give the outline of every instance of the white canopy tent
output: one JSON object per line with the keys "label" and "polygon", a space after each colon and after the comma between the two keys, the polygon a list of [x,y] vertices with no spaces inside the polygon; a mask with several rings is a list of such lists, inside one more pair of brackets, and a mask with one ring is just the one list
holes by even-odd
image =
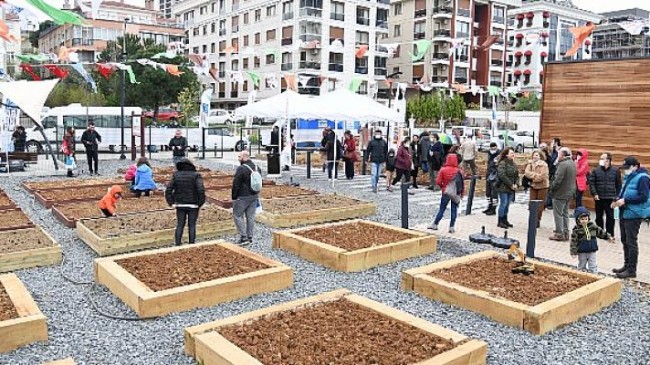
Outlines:
{"label": "white canopy tent", "polygon": [[235,115],[246,117],[273,118],[316,118],[309,111],[309,105],[315,100],[291,90],[287,90],[279,94],[235,109]]}
{"label": "white canopy tent", "polygon": [[321,118],[340,121],[360,121],[364,122],[379,121],[388,121],[392,123],[397,123],[402,121],[402,117],[393,109],[389,108],[383,104],[377,102],[366,96],[355,93],[347,89],[338,89],[338,90],[325,94],[315,99],[317,101],[316,105],[312,105],[314,112],[323,111],[327,112]]}

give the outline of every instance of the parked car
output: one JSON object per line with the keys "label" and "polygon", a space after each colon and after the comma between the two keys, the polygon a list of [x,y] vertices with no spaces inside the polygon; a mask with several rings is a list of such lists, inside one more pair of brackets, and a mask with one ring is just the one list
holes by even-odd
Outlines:
{"label": "parked car", "polygon": [[219,149],[239,151],[245,149],[248,144],[248,141],[245,136],[244,139],[240,139],[239,136],[235,136],[232,132],[225,128],[210,128],[206,130],[205,140],[206,150],[210,150],[215,148]]}
{"label": "parked car", "polygon": [[[180,118],[180,113],[173,109],[166,107],[162,107],[158,109],[157,121],[175,121],[177,122]],[[154,115],[154,111],[148,111],[143,113],[143,117],[152,119]]]}
{"label": "parked car", "polygon": [[230,111],[223,109],[211,109],[208,115],[208,124],[211,125],[217,124],[224,125],[229,125],[233,123],[235,119]]}
{"label": "parked car", "polygon": [[535,148],[535,143],[534,136],[532,132],[524,131],[518,131],[512,135],[513,138],[517,143],[515,148],[517,152],[523,152],[525,148]]}

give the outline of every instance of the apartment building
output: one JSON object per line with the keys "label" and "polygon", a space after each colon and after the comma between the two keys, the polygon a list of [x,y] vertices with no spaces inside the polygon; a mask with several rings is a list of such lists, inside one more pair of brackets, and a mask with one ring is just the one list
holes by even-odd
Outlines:
{"label": "apartment building", "polygon": [[172,16],[172,9],[173,5],[180,1],[178,0],[158,0],[159,10],[162,16],[166,18],[171,18]]}
{"label": "apartment building", "polygon": [[[295,74],[299,93],[314,95],[354,83],[360,83],[358,93],[373,93],[377,90],[378,80],[385,79],[386,71],[387,51],[377,46],[377,40],[387,36],[389,0],[358,1],[334,0],[217,0],[210,2],[202,0],[187,0],[174,5],[173,12],[178,22],[182,22],[188,31],[187,50],[192,53],[205,55],[211,66],[218,69],[218,81],[205,76],[202,81],[214,89],[213,107],[233,109],[246,103],[253,86],[246,72],[254,72],[264,78],[256,91],[257,100],[278,94],[287,87],[283,74]],[[354,56],[361,47],[368,48],[364,55]]]}
{"label": "apartment building", "polygon": [[592,38],[587,39],[575,55],[568,57],[563,56],[574,45],[574,35],[570,32],[570,28],[585,25],[588,21],[597,24],[603,19],[597,14],[577,8],[570,0],[539,0],[537,1],[524,1],[521,7],[509,12],[510,23],[513,30],[510,36],[509,40],[512,45],[508,60],[513,64],[512,72],[508,77],[508,84],[520,84],[523,91],[539,92],[542,88],[544,63],[551,61],[564,61],[588,59],[592,59]]}
{"label": "apartment building", "polygon": [[[166,45],[172,42],[184,42],[185,32],[181,25],[176,24],[175,20],[159,18],[157,11],[153,8],[153,0],[147,0],[145,8],[127,4],[122,1],[102,1],[96,18],[92,19],[91,14],[84,14],[88,23],[82,26],[69,24],[55,25],[39,33],[39,52],[46,53],[56,52],[59,46],[73,47],[78,49],[79,58],[81,62],[94,62],[102,51],[106,48],[108,41],[114,41],[125,33],[136,35],[143,39],[152,39],[157,43]],[[78,6],[72,10],[82,13]]]}
{"label": "apartment building", "polygon": [[[388,74],[403,73],[394,78],[402,82],[427,84],[435,88],[446,89],[453,84],[460,84],[468,88],[472,86],[503,86],[506,79],[506,56],[508,49],[505,41],[508,37],[507,18],[508,10],[521,6],[521,0],[400,0],[391,2],[389,22],[389,37],[382,42],[388,44],[400,43],[400,45],[392,58],[388,58]],[[430,51],[421,59],[414,62],[411,56],[414,52],[412,43],[419,40],[431,40]],[[496,36],[496,42],[483,50],[478,48],[488,40],[490,36]],[[467,101],[478,102],[479,98],[471,94],[466,94]],[[410,88],[411,93],[419,90]],[[452,48],[452,44],[458,45]]]}
{"label": "apartment building", "polygon": [[614,59],[644,57],[650,57],[650,12],[639,8],[624,10],[600,14],[605,18],[605,23],[597,27],[593,34],[593,58],[598,59]]}
{"label": "apartment building", "polygon": [[4,39],[0,40],[0,46],[3,51],[0,55],[0,78],[3,78],[5,74],[14,75],[18,73],[20,61],[15,57],[22,53],[22,42],[21,23],[19,17],[15,14],[2,9],[2,18],[5,24],[7,25],[9,33],[16,41],[11,42]]}

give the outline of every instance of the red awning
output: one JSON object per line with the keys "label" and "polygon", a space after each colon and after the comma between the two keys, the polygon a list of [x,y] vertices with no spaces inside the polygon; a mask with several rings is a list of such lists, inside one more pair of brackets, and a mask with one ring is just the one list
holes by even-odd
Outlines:
{"label": "red awning", "polygon": [[515,57],[520,57],[524,54],[522,52],[518,51],[515,53]]}
{"label": "red awning", "polygon": [[543,12],[543,17],[546,18],[550,18],[550,14],[551,16],[550,12],[546,11]]}
{"label": "red awning", "polygon": [[515,70],[514,73],[515,76],[520,76],[522,73],[522,71],[520,70]]}
{"label": "red awning", "polygon": [[524,54],[527,56],[531,56],[532,55],[532,51],[530,50],[526,50]]}
{"label": "red awning", "polygon": [[514,36],[518,39],[523,39],[524,37],[524,35],[520,33],[519,33]]}
{"label": "red awning", "polygon": [[523,15],[525,14],[517,14],[516,19],[519,20],[523,20],[525,16]]}
{"label": "red awning", "polygon": [[532,74],[531,70],[527,69],[525,70],[524,70],[523,74],[526,75],[530,75]]}
{"label": "red awning", "polygon": [[591,46],[591,41],[590,40],[586,40],[585,43],[585,45],[589,46],[590,44]]}
{"label": "red awning", "polygon": [[548,35],[548,32],[544,31],[540,33],[540,36],[545,38],[548,37],[549,33]]}
{"label": "red awning", "polygon": [[526,18],[532,19],[533,17],[534,19],[534,14],[533,12],[529,12],[526,14]]}
{"label": "red awning", "polygon": [[546,57],[548,56],[547,52],[543,51],[540,53],[541,57]]}

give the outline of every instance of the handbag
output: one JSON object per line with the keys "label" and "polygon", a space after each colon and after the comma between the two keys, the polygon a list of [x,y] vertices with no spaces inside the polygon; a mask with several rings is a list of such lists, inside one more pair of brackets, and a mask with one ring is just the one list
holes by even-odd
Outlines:
{"label": "handbag", "polygon": [[448,196],[451,201],[456,204],[460,204],[461,198],[458,192],[457,187],[457,179],[461,178],[459,173],[457,173],[452,180],[447,185],[443,193],[444,195]]}
{"label": "handbag", "polygon": [[76,169],[76,164],[74,158],[71,156],[66,156],[65,159],[65,168],[68,170],[72,170]]}

